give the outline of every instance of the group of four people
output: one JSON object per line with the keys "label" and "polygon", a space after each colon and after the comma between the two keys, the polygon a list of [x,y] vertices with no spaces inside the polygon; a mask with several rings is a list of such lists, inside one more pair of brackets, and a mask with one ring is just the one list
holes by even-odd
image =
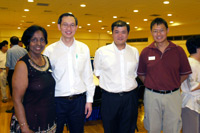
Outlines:
{"label": "group of four people", "polygon": [[[143,50],[140,56],[137,49],[127,44],[126,42],[128,38],[130,27],[126,22],[120,20],[113,23],[111,27],[112,31],[113,43],[98,49],[95,54],[94,63],[94,73],[99,79],[99,84],[102,89],[102,102],[101,106],[103,125],[105,133],[131,133],[135,132],[137,120],[137,108],[138,104],[137,97],[137,84],[136,77],[138,75],[146,87],[145,92],[145,101],[144,99],[145,111],[144,124],[149,133],[156,133],[162,130],[166,133],[178,133],[181,129],[181,97],[179,88],[181,84],[192,72],[184,50],[180,47],[167,40],[168,26],[165,20],[161,18],[155,18],[151,24],[151,32],[154,39],[154,42]],[[58,18],[58,28],[62,34],[60,40],[52,44],[44,50],[47,41],[47,33],[44,28],[35,25],[27,28],[22,37],[22,41],[25,45],[28,52],[24,57],[20,59],[16,65],[12,81],[13,87],[13,99],[15,111],[14,115],[17,119],[12,119],[11,124],[11,132],[21,131],[26,133],[35,132],[53,132],[62,133],[66,122],[71,133],[84,133],[84,119],[90,117],[92,110],[92,105],[95,88],[93,81],[93,74],[91,66],[89,49],[86,44],[75,40],[74,36],[78,26],[78,20],[73,14],[65,13]],[[18,128],[13,128],[16,121],[18,120]],[[41,53],[44,49],[43,56]]]}

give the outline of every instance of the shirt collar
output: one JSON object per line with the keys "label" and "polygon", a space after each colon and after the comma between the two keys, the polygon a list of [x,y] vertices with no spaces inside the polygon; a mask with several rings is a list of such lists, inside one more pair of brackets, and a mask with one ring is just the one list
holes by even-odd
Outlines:
{"label": "shirt collar", "polygon": [[[167,47],[168,48],[172,48],[177,46],[177,45],[168,40],[169,44]],[[157,47],[155,45],[155,41],[151,43],[148,47],[150,48],[157,49]]]}
{"label": "shirt collar", "polygon": [[125,48],[121,50],[118,49],[114,42],[112,44],[115,50],[115,51],[119,52],[123,52],[126,51],[127,47],[127,44],[125,42]]}

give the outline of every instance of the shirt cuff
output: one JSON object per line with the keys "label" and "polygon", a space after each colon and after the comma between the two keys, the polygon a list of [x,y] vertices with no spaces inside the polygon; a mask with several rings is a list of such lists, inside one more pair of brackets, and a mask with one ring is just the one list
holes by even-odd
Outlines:
{"label": "shirt cuff", "polygon": [[95,77],[96,76],[100,76],[101,70],[94,70]]}

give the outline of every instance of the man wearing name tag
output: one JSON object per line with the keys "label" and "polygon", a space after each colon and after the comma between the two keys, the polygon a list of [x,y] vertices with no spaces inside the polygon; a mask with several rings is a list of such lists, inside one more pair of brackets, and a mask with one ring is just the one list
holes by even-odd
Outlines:
{"label": "man wearing name tag", "polygon": [[144,124],[145,127],[148,131],[148,133],[160,133],[163,129],[163,133],[180,133],[182,125],[181,114],[181,108],[182,100],[179,88],[181,84],[188,76],[192,72],[186,55],[183,49],[179,46],[167,40],[167,35],[169,31],[167,22],[161,18],[157,18],[152,21],[150,26],[152,35],[154,40],[154,42],[142,50],[140,57],[138,69],[137,73],[139,77],[143,82],[146,88],[144,98],[144,111],[145,109]]}

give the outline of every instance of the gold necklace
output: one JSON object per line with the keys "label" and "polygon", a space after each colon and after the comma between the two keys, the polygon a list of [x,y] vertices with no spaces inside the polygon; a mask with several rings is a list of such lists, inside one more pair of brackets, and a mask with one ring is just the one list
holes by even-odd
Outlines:
{"label": "gold necklace", "polygon": [[49,67],[49,65],[47,57],[43,56],[42,57],[43,62],[44,60],[44,65],[41,66],[34,62],[34,61],[31,57],[29,53],[28,54],[28,55],[30,59],[28,60],[31,66],[37,70],[40,71],[46,71]]}

